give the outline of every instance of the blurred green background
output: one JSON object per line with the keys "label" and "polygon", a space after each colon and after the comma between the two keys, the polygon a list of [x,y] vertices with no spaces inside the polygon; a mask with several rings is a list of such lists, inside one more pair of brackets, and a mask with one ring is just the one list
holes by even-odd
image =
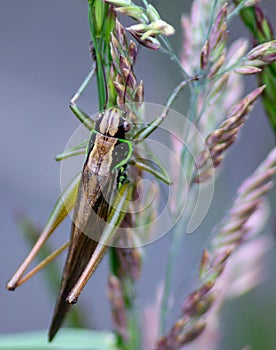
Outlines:
{"label": "blurred green background", "polygon": [[[0,31],[1,39],[0,54],[1,136],[0,211],[1,215],[0,274],[0,333],[20,332],[48,328],[56,297],[50,293],[41,272],[13,293],[6,291],[3,286],[30,249],[16,224],[16,217],[26,212],[39,226],[44,224],[60,191],[59,166],[54,160],[54,155],[63,150],[70,136],[79,124],[69,109],[69,101],[91,66],[89,51],[89,35],[85,0],[11,1],[1,0],[0,5]],[[229,154],[216,184],[214,200],[207,217],[195,235],[185,237],[180,263],[181,279],[186,279],[184,294],[179,296],[179,303],[192,288],[198,265],[199,256],[208,239],[208,234],[221,216],[241,181],[246,178],[274,145],[274,138],[259,103],[242,132],[242,136]],[[266,260],[267,281],[247,295],[226,305],[221,316],[221,342],[219,349],[240,349],[247,343],[255,350],[272,350],[276,348],[276,299],[275,246]],[[136,67],[137,78],[145,80],[145,101],[163,104],[179,79],[179,71],[168,58],[160,53],[142,49]],[[111,325],[109,307],[104,293],[107,279],[108,263],[106,258],[89,283],[79,302],[83,305],[88,326],[97,329],[109,329]],[[156,287],[164,275],[166,250],[169,240],[165,237],[146,248],[141,281],[137,289],[141,308],[154,301]],[[181,14],[189,10],[191,1],[171,1],[159,0],[156,5],[164,19],[175,26],[177,33],[171,40],[176,52],[180,52],[182,37],[180,23]],[[97,99],[95,86],[91,86],[81,101],[82,108],[91,114],[97,113]],[[230,41],[240,36],[248,36],[247,31],[237,18],[230,29]],[[69,233],[70,222],[66,221],[58,230],[53,241],[53,247],[65,240]],[[268,0],[262,2],[273,23],[276,17],[276,1]],[[174,107],[183,113],[187,107],[187,100],[182,96]],[[269,196],[275,218],[275,189]],[[168,325],[172,324],[178,315],[176,311],[168,316]],[[266,228],[265,234],[272,235],[272,220]],[[254,79],[248,79],[247,92],[255,83]],[[64,256],[58,260],[62,270]]]}

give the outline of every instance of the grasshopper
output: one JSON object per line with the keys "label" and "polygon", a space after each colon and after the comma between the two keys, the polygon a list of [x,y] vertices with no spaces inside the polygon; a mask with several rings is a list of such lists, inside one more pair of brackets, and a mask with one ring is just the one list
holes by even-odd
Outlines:
{"label": "grasshopper", "polygon": [[[144,140],[160,125],[167,114],[167,109],[151,123],[137,129],[131,139],[126,137],[135,124],[127,119],[127,114],[119,108],[114,107],[99,114],[95,122],[77,106],[76,101],[92,78],[95,72],[94,66],[71,101],[70,107],[79,120],[91,131],[89,142],[84,142],[72,148],[57,156],[58,160],[84,152],[86,146],[86,158],[81,176],[76,176],[64,191],[56,203],[48,222],[40,237],[27,257],[7,284],[7,289],[12,290],[23,283],[69,246],[68,253],[64,269],[63,276],[49,332],[49,340],[52,340],[60,327],[71,304],[76,303],[81,292],[96,268],[107,249],[116,238],[115,233],[123,220],[132,195],[132,185],[129,179],[127,170],[130,165],[135,166],[139,169],[148,171],[169,185],[171,183],[165,170],[160,165],[152,167],[152,163],[142,158],[135,160],[133,156],[133,146]],[[24,273],[44,243],[73,207],[74,211],[70,240],[44,260],[32,270],[23,277]]]}

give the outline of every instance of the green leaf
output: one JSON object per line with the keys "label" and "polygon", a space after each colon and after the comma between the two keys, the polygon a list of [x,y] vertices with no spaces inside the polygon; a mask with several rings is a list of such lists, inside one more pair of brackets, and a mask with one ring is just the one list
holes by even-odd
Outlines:
{"label": "green leaf", "polygon": [[[271,25],[268,20],[259,6],[252,6],[243,9],[240,13],[240,15],[244,23],[249,29],[257,43],[260,44],[274,39]],[[273,63],[263,68],[263,73],[258,75],[258,80],[259,86],[265,84],[266,88],[262,96],[263,105],[272,129],[276,136],[276,110],[274,106],[276,99],[276,64]],[[241,0],[237,0],[235,2],[240,4]]]}
{"label": "green leaf", "polygon": [[47,331],[45,330],[26,333],[5,334],[0,336],[0,350],[45,350],[49,349],[56,350],[116,350],[115,343],[115,337],[112,333],[91,331],[92,330],[79,329],[63,328],[52,343],[47,343]]}

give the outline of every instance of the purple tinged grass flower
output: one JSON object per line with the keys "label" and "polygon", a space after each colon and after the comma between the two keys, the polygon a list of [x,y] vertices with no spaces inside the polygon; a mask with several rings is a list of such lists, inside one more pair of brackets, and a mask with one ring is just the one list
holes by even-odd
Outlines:
{"label": "purple tinged grass flower", "polygon": [[142,103],[144,100],[144,85],[143,81],[140,81],[140,83],[137,88],[136,87],[134,99],[136,103]]}
{"label": "purple tinged grass flower", "polygon": [[217,129],[210,133],[206,139],[206,143],[208,150],[204,150],[200,152],[196,159],[196,166],[199,174],[195,176],[194,181],[197,183],[206,181],[213,174],[212,169],[220,164],[225,155],[225,151],[231,146],[236,139],[241,127],[245,122],[247,116],[253,107],[253,104],[262,93],[264,89],[264,86],[254,90],[238,103],[230,109],[225,120]]}
{"label": "purple tinged grass flower", "polygon": [[[182,64],[185,70],[191,75],[198,73],[199,65],[204,71],[208,78],[206,87],[199,93],[197,109],[197,115],[200,116],[199,125],[200,132],[206,137],[216,126],[222,119],[226,115],[227,111],[240,97],[243,87],[243,83],[240,75],[234,73],[232,66],[236,65],[244,55],[246,51],[247,41],[240,39],[232,44],[228,50],[226,48],[226,42],[228,35],[226,25],[227,5],[222,6],[216,18],[216,22],[212,27],[211,34],[208,39],[202,46],[207,34],[203,30],[203,28],[208,28],[208,22],[211,9],[210,4],[202,0],[198,3],[193,3],[190,19],[186,15],[182,19],[183,33],[185,38],[182,54]],[[221,161],[218,156],[215,162],[219,163]],[[195,57],[199,57],[199,62],[195,61]],[[212,46],[210,42],[210,36],[212,36]],[[199,11],[202,16],[197,16]],[[206,24],[204,18],[206,15]],[[223,70],[225,72],[220,74]]]}
{"label": "purple tinged grass flower", "polygon": [[263,68],[263,67],[268,65],[276,61],[276,40],[274,40],[259,45],[255,47],[246,55],[246,59],[242,62],[242,65],[236,68],[236,72],[241,69],[241,70],[245,67],[250,67],[255,68],[253,67],[260,69],[260,72]]}
{"label": "purple tinged grass flower", "polygon": [[141,41],[145,41],[143,40],[150,38],[148,37],[153,37],[153,38],[159,35],[163,35],[168,36],[172,35],[175,33],[175,29],[170,25],[166,22],[160,19],[155,21],[148,24],[142,23],[136,24],[126,28],[129,31],[133,34],[135,34],[135,37],[139,37]]}
{"label": "purple tinged grass flower", "polygon": [[217,74],[224,64],[225,60],[225,56],[226,55],[222,54],[211,67],[209,72],[208,75],[208,79],[211,79]]}
{"label": "purple tinged grass flower", "polygon": [[226,4],[222,7],[217,16],[208,39],[208,50],[206,50],[206,36],[207,34],[204,29],[209,27],[210,13],[212,10],[212,3],[205,0],[201,0],[197,2],[193,2],[190,18],[187,16],[182,16],[182,24],[184,40],[183,41],[183,47],[181,61],[184,68],[191,76],[197,73],[200,62],[195,60],[195,57],[199,57],[200,61],[204,57],[205,62],[208,56],[208,59],[209,64],[214,63],[223,52],[228,36],[226,22],[227,8]]}
{"label": "purple tinged grass flower", "polygon": [[131,40],[129,42],[128,50],[128,54],[131,65],[133,65],[135,62],[137,54],[137,47],[135,43]]}
{"label": "purple tinged grass flower", "polygon": [[210,281],[207,282],[207,283],[202,286],[197,290],[191,293],[186,299],[183,305],[182,310],[184,314],[190,317],[194,317],[196,315],[204,315],[209,309],[213,303],[214,301],[214,296],[211,290],[214,286],[214,282]]}
{"label": "purple tinged grass flower", "polygon": [[107,288],[107,293],[111,306],[113,322],[117,333],[125,340],[129,339],[128,338],[127,319],[127,312],[125,306],[122,289],[122,285],[119,279],[116,276],[112,275],[109,278]]}
{"label": "purple tinged grass flower", "polygon": [[242,67],[235,68],[234,71],[235,73],[245,75],[257,74],[261,72],[263,70],[257,67],[251,66],[240,66]]}
{"label": "purple tinged grass flower", "polygon": [[[237,196],[232,206],[219,227],[217,229],[208,251],[203,251],[199,274],[198,288],[187,297],[183,306],[183,315],[176,322],[168,333],[159,339],[155,350],[177,350],[187,343],[193,341],[193,348],[211,348],[218,340],[218,319],[219,311],[227,298],[239,296],[262,282],[264,274],[264,260],[272,246],[267,237],[258,237],[257,233],[262,229],[267,217],[267,208],[265,204],[264,195],[270,187],[272,177],[276,172],[276,147],[258,167],[254,173],[241,185],[237,192]],[[217,241],[224,237],[229,239],[221,242],[218,246]]]}
{"label": "purple tinged grass flower", "polygon": [[118,260],[118,269],[117,273],[121,281],[125,278],[130,278],[134,281],[138,280],[140,276],[142,261],[142,256],[141,251],[137,248],[116,248],[115,253]]}
{"label": "purple tinged grass flower", "polygon": [[226,2],[219,12],[213,25],[209,36],[210,56],[210,67],[208,75],[208,79],[212,79],[219,71],[224,65],[226,53],[226,45],[228,37],[227,25],[226,21],[227,17],[227,4]]}
{"label": "purple tinged grass flower", "polygon": [[175,33],[175,29],[171,25],[164,21],[160,19],[155,21],[150,24],[148,29],[149,33],[144,33],[141,39],[143,40],[149,36],[153,36],[160,35],[170,36],[174,34]]}
{"label": "purple tinged grass flower", "polygon": [[200,321],[194,324],[190,329],[183,333],[183,329],[187,325],[189,320],[184,318],[181,318],[175,323],[168,336],[160,338],[154,350],[175,350],[179,349],[184,345],[191,342],[202,334],[205,329],[206,325],[204,321]]}
{"label": "purple tinged grass flower", "polygon": [[121,50],[127,50],[128,43],[126,35],[126,31],[124,27],[117,18],[116,20],[115,33],[121,47]]}
{"label": "purple tinged grass flower", "polygon": [[[233,254],[226,265],[223,273],[220,278],[216,281],[215,288],[217,290],[216,299],[208,315],[206,330],[200,338],[192,344],[194,347],[199,348],[205,347],[209,349],[215,348],[219,340],[219,315],[223,304],[227,299],[239,297],[243,294],[248,292],[264,281],[266,277],[266,258],[272,248],[271,239],[267,236],[261,236],[257,235],[263,228],[268,216],[268,209],[264,200],[257,209],[250,217],[244,225],[248,225],[249,233],[245,241],[242,241],[238,250],[232,250]],[[209,253],[209,259],[211,259],[211,253]]]}
{"label": "purple tinged grass flower", "polygon": [[[225,100],[223,101],[227,102],[228,101],[227,96],[227,92],[226,88],[229,86],[231,89],[230,79],[232,83],[231,74],[227,72],[222,75],[216,82],[211,84],[211,90],[209,96],[210,103],[209,104],[206,108],[205,112],[203,115],[203,119],[206,119],[212,115],[212,111],[214,105],[218,104],[217,108],[221,108],[222,107],[222,103],[215,103],[219,100],[220,102],[222,94],[224,97],[225,95]],[[227,106],[223,108],[227,109]]]}
{"label": "purple tinged grass flower", "polygon": [[138,33],[137,32],[132,30],[131,28],[127,28],[128,30],[139,43],[148,48],[154,50],[159,50],[159,49],[161,46],[161,44],[159,40],[155,38],[150,36],[143,40],[141,38],[142,34]]}
{"label": "purple tinged grass flower", "polygon": [[212,27],[212,28],[209,39],[210,43],[210,50],[211,50],[215,49],[220,41],[224,36],[224,34],[226,31],[227,25],[226,27],[227,11],[228,6],[226,2],[218,14],[216,19]]}
{"label": "purple tinged grass flower", "polygon": [[[243,82],[240,75],[235,74],[231,71],[223,74],[219,77],[209,82],[209,92],[207,97],[209,102],[202,116],[200,123],[202,127],[201,130],[206,137],[209,128],[209,132],[215,128],[216,123],[220,122],[232,105],[240,98],[243,87]],[[236,63],[246,53],[247,41],[240,39],[232,44],[226,53],[225,65],[225,69],[227,69]]]}
{"label": "purple tinged grass flower", "polygon": [[174,34],[175,30],[172,26],[160,18],[158,11],[151,5],[147,5],[145,9],[141,7],[136,5],[130,0],[103,0],[106,2],[114,6],[116,12],[123,14],[136,20],[138,23],[126,28],[135,38],[139,42],[143,45],[149,48],[154,50],[158,50],[161,45],[159,41],[155,36],[162,35],[169,36]]}
{"label": "purple tinged grass flower", "polygon": [[[270,123],[273,131],[276,132],[276,115],[274,106],[275,102],[275,71],[276,63],[270,64],[266,64],[268,59],[268,62],[276,60],[273,53],[266,58],[267,59],[260,60],[257,57],[253,64],[257,66],[262,69],[262,73],[258,75],[258,84],[261,85],[264,83],[268,86],[262,97],[263,105]],[[254,45],[263,44],[268,44],[266,43],[274,40],[274,35],[272,25],[270,21],[266,16],[264,12],[260,6],[256,5],[253,8],[243,9],[240,13],[242,19],[245,24],[250,30],[253,35],[254,39]],[[252,65],[252,61],[244,62],[245,65]],[[242,0],[236,0],[237,6]],[[258,46],[258,50],[266,48]],[[257,54],[253,50],[253,55]],[[254,56],[249,57],[253,60]]]}
{"label": "purple tinged grass flower", "polygon": [[138,6],[126,6],[124,7],[116,7],[115,10],[118,13],[120,13],[127,16],[132,18],[136,20],[138,20],[143,17],[144,13],[144,9]]}
{"label": "purple tinged grass flower", "polygon": [[266,42],[268,43],[261,44],[255,47],[247,54],[247,58],[250,60],[254,60],[262,58],[268,50],[271,42]]}
{"label": "purple tinged grass flower", "polygon": [[264,84],[263,86],[257,88],[250,93],[242,100],[238,103],[233,106],[230,110],[228,114],[228,119],[233,116],[237,116],[239,117],[246,116],[244,115],[251,111],[253,103],[254,103],[263,92],[265,88]]}
{"label": "purple tinged grass flower", "polygon": [[208,40],[207,39],[201,51],[201,53],[200,57],[201,57],[200,61],[200,65],[202,70],[206,70],[209,62],[210,49],[210,45]]}
{"label": "purple tinged grass flower", "polygon": [[110,75],[112,78],[114,87],[117,93],[117,105],[124,105],[124,108],[129,110],[130,115],[135,119],[131,106],[129,108],[127,103],[138,102],[143,102],[144,92],[143,84],[142,80],[138,85],[133,69],[137,54],[137,49],[136,45],[133,41],[127,42],[126,33],[125,29],[117,19],[114,33],[111,33],[111,42],[110,42],[112,61]]}
{"label": "purple tinged grass flower", "polygon": [[[219,327],[220,323],[219,316],[224,303],[231,299],[237,298],[253,289],[260,284],[266,279],[267,275],[266,271],[267,257],[271,250],[273,245],[271,239],[267,236],[258,236],[244,243],[231,257],[226,265],[223,273],[216,282],[214,288],[216,290],[215,299],[213,304],[207,315],[206,322],[206,326],[205,330],[199,338],[192,342],[191,347],[188,346],[184,348],[188,350],[197,349],[216,349],[221,336]],[[263,224],[266,219],[266,214],[265,216],[262,205],[256,214],[260,214],[257,225],[260,226],[260,221]],[[256,230],[254,230],[256,235]]]}
{"label": "purple tinged grass flower", "polygon": [[238,297],[248,292],[264,281],[267,276],[266,271],[264,267],[265,263],[265,259],[271,248],[271,242],[269,238],[265,236],[263,236],[248,242],[238,251],[235,254],[231,259],[229,268],[225,268],[224,283],[228,285],[226,297],[229,298],[233,298]]}
{"label": "purple tinged grass flower", "polygon": [[236,64],[246,53],[248,46],[248,41],[242,38],[239,38],[232,44],[228,50],[226,60],[226,67],[228,68]]}

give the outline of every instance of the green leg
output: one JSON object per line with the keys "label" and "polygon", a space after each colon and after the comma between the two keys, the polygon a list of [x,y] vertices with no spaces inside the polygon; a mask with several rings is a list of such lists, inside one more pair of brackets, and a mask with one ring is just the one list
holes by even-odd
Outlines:
{"label": "green leg", "polygon": [[96,65],[94,64],[83,82],[80,87],[74,95],[70,102],[70,107],[73,112],[80,121],[84,124],[87,129],[91,131],[94,127],[94,121],[83,111],[78,107],[76,103],[78,99],[86,88],[90,81],[94,75],[96,70]]}
{"label": "green leg", "polygon": [[162,181],[168,185],[172,185],[172,181],[170,178],[168,174],[162,165],[152,160],[151,160],[144,158],[138,158],[134,160],[130,163],[139,169],[140,169],[148,172],[155,176],[158,179]]}
{"label": "green leg", "polygon": [[56,155],[55,159],[56,161],[60,161],[77,155],[86,154],[86,148],[84,148],[75,150],[70,151],[72,150],[67,150],[64,152],[57,155]]}
{"label": "green leg", "polygon": [[137,143],[141,142],[147,138],[154,130],[156,130],[166,117],[168,113],[168,108],[166,107],[161,115],[155,119],[149,124],[142,128],[135,134],[133,138]]}
{"label": "green leg", "polygon": [[56,161],[60,161],[67,158],[77,155],[86,153],[86,149],[89,142],[89,139],[85,139],[87,140],[82,141],[79,143],[70,148],[67,149],[63,152],[56,155],[55,159]]}
{"label": "green leg", "polygon": [[12,277],[7,283],[6,288],[9,290],[14,290],[18,285],[18,283],[21,279],[24,273],[30,264],[38,253],[42,246],[52,234],[62,221],[66,218],[68,214],[73,208],[75,204],[80,180],[80,174],[78,174],[68,185],[59,197],[51,213],[46,225],[37,241],[28,255]]}
{"label": "green leg", "polygon": [[198,76],[194,76],[181,82],[174,90],[167,102],[165,107],[161,115],[155,119],[149,124],[142,128],[135,134],[133,139],[136,140],[137,143],[141,142],[145,139],[155,130],[156,130],[166,117],[167,117],[169,109],[172,104],[179,93],[189,82],[198,80],[199,78]]}
{"label": "green leg", "polygon": [[[139,169],[149,172],[157,178],[169,185],[173,183],[172,182],[168,174],[164,168],[153,154],[151,151],[148,155],[152,160],[146,158],[138,157],[134,160],[132,160],[132,164]],[[160,124],[161,124],[168,113],[168,107],[166,107],[161,115],[154,120],[149,124],[142,128],[134,135],[134,139],[136,143],[139,143],[146,139],[153,131],[157,129]]]}

